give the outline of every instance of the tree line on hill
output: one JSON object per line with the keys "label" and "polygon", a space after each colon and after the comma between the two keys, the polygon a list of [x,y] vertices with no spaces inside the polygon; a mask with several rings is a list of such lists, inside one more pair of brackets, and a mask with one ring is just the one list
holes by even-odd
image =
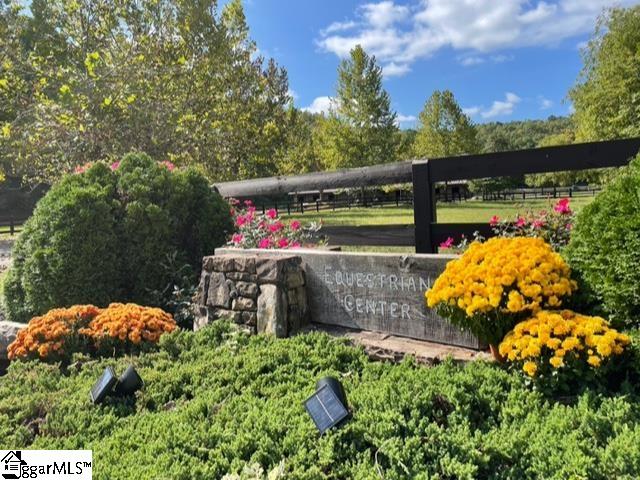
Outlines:
{"label": "tree line on hill", "polygon": [[[354,167],[414,158],[437,157],[636,136],[640,133],[640,6],[610,9],[602,13],[592,38],[583,51],[584,65],[579,80],[567,94],[576,111],[569,117],[474,125],[449,90],[433,92],[423,106],[416,129],[401,130],[382,82],[382,68],[358,45],[338,67],[336,92],[329,113],[314,114],[295,108],[290,95],[286,70],[261,56],[251,37],[240,0],[232,0],[220,9],[215,0],[201,2],[110,0],[32,0],[27,10],[22,1],[0,3],[0,148],[0,173],[24,179],[25,183],[50,182],[90,161],[115,159],[132,150],[145,151],[155,159],[196,166],[216,181]],[[482,187],[502,188],[514,184],[546,185],[601,181],[601,172],[531,175],[524,179],[496,179]]]}

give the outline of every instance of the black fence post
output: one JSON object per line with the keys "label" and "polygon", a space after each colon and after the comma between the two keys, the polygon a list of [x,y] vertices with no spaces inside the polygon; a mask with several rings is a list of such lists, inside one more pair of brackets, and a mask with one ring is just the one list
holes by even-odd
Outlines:
{"label": "black fence post", "polygon": [[434,190],[435,186],[430,179],[429,164],[428,160],[413,162],[412,167],[413,187],[414,209],[415,243],[416,253],[435,253],[435,249],[431,237],[431,224],[436,221],[436,211]]}
{"label": "black fence post", "polygon": [[13,236],[15,233],[15,229],[14,220],[12,219],[11,218],[9,222],[10,232],[10,236]]}
{"label": "black fence post", "polygon": [[300,198],[299,202],[300,206],[300,213],[303,214],[304,214],[304,202],[303,198]]}

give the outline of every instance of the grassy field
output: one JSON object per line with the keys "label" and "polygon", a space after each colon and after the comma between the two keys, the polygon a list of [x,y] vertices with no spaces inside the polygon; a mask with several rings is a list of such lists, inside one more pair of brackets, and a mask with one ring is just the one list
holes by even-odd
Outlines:
{"label": "grassy field", "polygon": [[[440,203],[437,207],[437,216],[438,222],[447,223],[457,223],[488,222],[493,215],[497,215],[503,218],[513,218],[517,212],[523,212],[527,210],[539,210],[547,208],[552,204],[547,200],[507,201],[479,201],[471,200],[466,202],[454,203]],[[322,220],[325,225],[370,225],[393,224],[413,224],[413,208],[407,207],[384,206],[386,207],[356,208],[333,211],[309,212],[302,215],[294,214],[285,218],[296,219],[305,222],[318,221]],[[594,197],[579,197],[572,199],[571,204],[572,208],[577,211],[592,201]]]}
{"label": "grassy field", "polygon": [[[497,215],[502,218],[514,218],[517,213],[531,210],[535,211],[550,208],[554,201],[541,199],[523,201],[481,201],[473,200],[457,203],[440,203],[437,207],[437,221],[443,223],[465,223],[488,222],[493,215]],[[384,206],[386,207],[356,208],[333,211],[309,212],[302,215],[296,213],[285,218],[297,219],[303,222],[321,221],[326,225],[371,225],[394,224],[413,224],[413,208],[407,207]],[[360,246],[343,246],[344,251],[356,251],[398,253],[412,253],[416,250],[412,247],[382,247]],[[594,196],[575,197],[571,201],[571,206],[574,210],[578,211],[593,200]]]}

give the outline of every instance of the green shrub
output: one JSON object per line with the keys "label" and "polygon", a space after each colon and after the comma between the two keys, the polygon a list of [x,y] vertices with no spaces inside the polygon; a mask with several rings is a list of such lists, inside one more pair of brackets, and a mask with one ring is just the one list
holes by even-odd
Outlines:
{"label": "green shrub", "polygon": [[584,308],[589,307],[594,313],[606,316],[617,326],[640,326],[640,242],[640,155],[629,166],[622,169],[617,177],[589,204],[579,213],[569,244],[564,253],[575,275],[579,279],[581,293],[579,299]]}
{"label": "green shrub", "polygon": [[[175,332],[161,337],[158,350],[133,357],[96,361],[78,357],[68,370],[37,362],[13,362],[6,377],[0,378],[0,443],[3,448],[63,449],[92,448],[95,479],[172,478],[209,479],[240,471],[257,463],[267,472],[284,461],[284,478],[303,479],[568,479],[635,479],[640,477],[640,409],[637,395],[605,396],[587,392],[567,403],[558,403],[526,387],[517,377],[492,364],[479,361],[462,366],[450,361],[429,369],[408,360],[397,365],[369,362],[362,350],[318,332],[282,340],[261,336],[249,337],[231,332],[228,324],[218,322],[198,332]],[[313,391],[317,378],[328,374],[338,376],[344,384],[354,419],[320,438],[302,403]],[[134,402],[111,399],[101,406],[90,405],[87,392],[108,364],[119,373],[132,362],[146,383]]]}
{"label": "green shrub", "polygon": [[153,305],[163,302],[152,292],[165,290],[173,275],[161,266],[168,256],[173,256],[179,263],[190,265],[192,279],[200,267],[202,256],[224,243],[232,225],[228,206],[220,196],[212,191],[204,177],[191,169],[172,171],[143,154],[128,154],[114,171],[100,162],[81,174],[70,175],[54,186],[38,204],[33,216],[28,220],[13,250],[14,262],[5,282],[5,302],[10,318],[23,322],[52,308],[88,303],[104,306],[116,300]]}

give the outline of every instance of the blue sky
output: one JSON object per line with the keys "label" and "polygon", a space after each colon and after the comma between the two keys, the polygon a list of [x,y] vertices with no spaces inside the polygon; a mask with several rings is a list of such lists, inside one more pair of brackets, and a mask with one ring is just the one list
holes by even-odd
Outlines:
{"label": "blue sky", "polygon": [[575,83],[581,68],[580,48],[593,31],[598,14],[608,6],[637,4],[639,0],[547,0],[394,0],[372,1],[346,0],[245,0],[245,11],[253,37],[263,55],[274,58],[288,70],[290,87],[298,107],[318,111],[326,109],[335,90],[337,65],[358,42],[371,54],[375,54],[385,73],[384,83],[403,127],[411,127],[429,95],[436,89],[451,89],[460,104],[475,122],[516,120],[569,114],[571,106],[566,99],[567,90]]}

